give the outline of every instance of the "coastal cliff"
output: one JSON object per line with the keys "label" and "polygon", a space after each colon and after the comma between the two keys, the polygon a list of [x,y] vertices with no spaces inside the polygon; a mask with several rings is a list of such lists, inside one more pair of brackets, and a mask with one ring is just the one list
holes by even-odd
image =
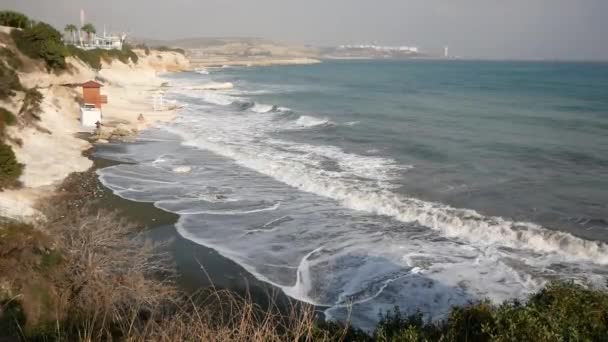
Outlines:
{"label": "coastal cliff", "polygon": [[[76,57],[66,57],[66,68],[62,71],[50,70],[41,62],[21,54],[8,34],[9,28],[3,28],[0,38],[0,48],[11,51],[21,66],[16,73],[23,89],[36,89],[41,95],[37,120],[31,125],[13,125],[6,128],[6,135],[18,162],[23,165],[23,172],[19,178],[20,186],[0,192],[0,214],[5,217],[29,221],[36,218],[39,213],[34,209],[36,202],[53,192],[57,185],[71,173],[84,171],[92,167],[92,161],[82,153],[92,147],[90,142],[81,138],[79,134],[88,130],[81,128],[79,120],[79,104],[82,90],[79,85],[90,80],[96,80],[104,85],[102,92],[109,100],[103,109],[104,118],[102,130],[107,138],[117,129],[131,134],[156,122],[172,119],[176,111],[169,109],[154,111],[152,104],[153,93],[160,88],[163,82],[158,75],[165,72],[183,71],[189,69],[189,60],[183,55],[174,51],[134,50],[138,57],[137,62],[114,59],[102,59],[101,68],[97,70]],[[25,91],[15,91],[13,96],[0,100],[0,106],[15,114],[23,110]],[[137,120],[141,114],[145,120]]]}

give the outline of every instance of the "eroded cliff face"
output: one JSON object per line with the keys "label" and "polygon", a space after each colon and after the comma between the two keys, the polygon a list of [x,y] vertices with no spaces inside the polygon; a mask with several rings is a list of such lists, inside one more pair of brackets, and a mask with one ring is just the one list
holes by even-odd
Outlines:
{"label": "eroded cliff face", "polygon": [[[160,73],[181,71],[189,69],[189,63],[185,56],[175,52],[157,51],[151,50],[147,56],[144,51],[137,51],[139,58],[138,63],[123,63],[117,60],[103,63],[100,71],[93,69],[80,60],[72,57],[67,58],[68,69],[61,73],[48,72],[43,64],[23,56],[24,66],[18,74],[21,84],[26,88],[36,88],[43,96],[40,106],[39,119],[31,125],[18,125],[9,127],[6,132],[10,138],[8,143],[12,146],[18,161],[26,166],[19,180],[22,184],[22,188],[0,191],[0,216],[24,220],[30,220],[37,215],[35,203],[55,190],[56,186],[71,173],[84,171],[92,167],[92,161],[82,153],[93,146],[78,136],[82,130],[79,120],[79,100],[82,92],[78,85],[89,80],[97,80],[104,84],[103,93],[109,94],[108,113],[124,113],[123,124],[132,124],[138,114],[150,110],[151,104],[149,100],[150,90],[161,85]],[[24,92],[18,92],[14,97],[0,101],[0,106],[18,114],[23,104]],[[133,107],[133,112],[129,112],[131,102]]]}

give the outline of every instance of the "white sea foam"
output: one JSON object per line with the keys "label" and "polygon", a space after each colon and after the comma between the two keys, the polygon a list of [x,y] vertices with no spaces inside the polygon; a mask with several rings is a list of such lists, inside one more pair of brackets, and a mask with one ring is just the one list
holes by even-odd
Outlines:
{"label": "white sea foam", "polygon": [[313,116],[301,115],[295,122],[295,126],[298,128],[305,128],[316,127],[321,126],[330,125],[334,124],[328,119],[324,118],[323,119],[314,117]]}
{"label": "white sea foam", "polygon": [[[346,318],[349,303],[356,303],[351,318],[361,327],[371,326],[380,310],[390,310],[394,304],[419,309],[432,318],[442,318],[451,306],[486,297],[499,301],[521,297],[540,288],[546,280],[558,276],[568,276],[578,280],[603,281],[602,270],[608,262],[608,247],[602,243],[580,239],[566,233],[551,230],[535,224],[482,215],[475,211],[417,199],[395,192],[393,183],[413,167],[379,155],[381,150],[369,149],[374,156],[358,155],[330,145],[297,142],[272,134],[298,127],[317,127],[330,121],[304,115],[295,120],[277,109],[260,116],[255,110],[257,105],[248,110],[211,106],[191,108],[165,129],[182,137],[185,145],[212,152],[186,176],[175,175],[171,165],[191,164],[174,156],[166,155],[146,159],[142,154],[156,152],[152,149],[133,152],[133,157],[151,161],[140,166],[124,165],[99,171],[102,181],[121,196],[135,200],[156,202],[157,207],[181,214],[177,228],[179,233],[186,238],[212,248],[238,263],[259,279],[280,287],[289,296],[315,304],[331,306],[326,312],[327,317]],[[193,95],[209,103],[226,106],[238,99],[225,93],[207,92]],[[218,155],[237,162],[235,166]],[[297,125],[301,119],[307,126]]]}
{"label": "white sea foam", "polygon": [[233,83],[229,82],[221,82],[223,83],[215,82],[211,82],[200,85],[187,87],[186,88],[186,89],[193,90],[224,90],[231,89],[234,87]]}
{"label": "white sea foam", "polygon": [[255,103],[255,105],[250,109],[253,111],[257,113],[266,113],[275,110],[276,106],[264,104]]}
{"label": "white sea foam", "polygon": [[205,68],[197,68],[196,67],[195,72],[203,75],[208,75],[209,73],[209,71]]}
{"label": "white sea foam", "polygon": [[[172,212],[182,215],[198,215],[202,214],[213,215],[244,215],[256,213],[269,211],[273,211],[279,208],[281,203],[278,202],[271,206],[247,210],[230,209],[226,210],[199,210],[195,208],[191,209],[187,209],[177,210],[171,209]],[[166,204],[172,202],[157,202],[157,205],[159,208],[166,209]]]}
{"label": "white sea foam", "polygon": [[206,102],[219,105],[224,106],[230,105],[236,101],[236,99],[228,95],[226,95],[219,93],[211,91],[205,91],[199,96]]}
{"label": "white sea foam", "polygon": [[188,173],[193,169],[189,166],[178,166],[173,168],[173,172],[178,173]]}
{"label": "white sea foam", "polygon": [[[532,223],[510,221],[499,217],[486,217],[472,210],[453,208],[443,204],[423,201],[398,195],[386,189],[370,187],[360,184],[353,186],[351,179],[331,172],[319,172],[302,163],[295,163],[297,159],[273,150],[264,150],[262,146],[243,146],[236,148],[231,144],[210,141],[205,138],[192,138],[190,134],[184,134],[188,144],[209,150],[233,159],[238,163],[302,190],[331,198],[340,201],[349,208],[393,217],[403,222],[416,222],[441,232],[446,236],[483,245],[496,244],[513,248],[521,248],[543,253],[554,253],[567,258],[582,259],[602,264],[608,264],[608,247],[602,243],[580,239],[566,233],[549,230]],[[358,156],[340,164],[351,168],[355,174],[367,176],[383,168],[384,164],[369,164],[368,159]],[[303,120],[313,127],[328,121],[308,117]],[[300,152],[315,150],[313,146],[301,144]],[[229,142],[230,137],[224,137],[224,141]],[[177,134],[185,132],[176,129]],[[233,135],[227,130],[226,134]]]}

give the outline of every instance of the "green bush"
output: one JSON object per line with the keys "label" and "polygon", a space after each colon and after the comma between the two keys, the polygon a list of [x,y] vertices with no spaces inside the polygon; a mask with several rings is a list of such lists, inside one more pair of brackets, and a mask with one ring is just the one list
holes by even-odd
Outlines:
{"label": "green bush", "polygon": [[68,54],[74,57],[79,59],[91,67],[96,70],[101,70],[101,56],[104,51],[100,49],[90,50],[85,50],[77,48],[76,46],[70,45],[68,48]]}
{"label": "green bush", "polygon": [[0,61],[0,99],[5,99],[11,96],[15,96],[15,91],[24,90],[15,71]]}
{"label": "green bush", "polygon": [[7,11],[0,11],[0,25],[23,29],[29,27],[31,22],[28,17],[21,13],[13,11],[5,10]]}
{"label": "green bush", "polygon": [[23,65],[22,61],[21,61],[13,51],[5,47],[1,47],[3,48],[0,48],[0,60],[4,60],[8,65],[10,67],[16,70],[20,69]]}
{"label": "green bush", "polygon": [[[122,52],[123,56],[125,56],[129,59],[135,64],[137,63],[139,58],[135,52],[133,51],[131,46],[125,43],[124,45],[123,43]],[[123,63],[127,63],[129,61],[125,62],[123,60]]]}
{"label": "green bush", "polygon": [[7,145],[3,143],[0,143],[0,189],[16,185],[20,176],[21,176],[24,166],[18,162],[14,153],[11,146]]}
{"label": "green bush", "polygon": [[144,50],[144,51],[147,57],[150,53],[150,48],[145,44],[138,44],[134,47],[137,49],[139,49]]}
{"label": "green bush", "polygon": [[31,88],[26,91],[22,106],[19,113],[27,122],[31,122],[35,120],[41,120],[39,115],[42,110],[41,105],[43,98],[43,96],[37,88]]}
{"label": "green bush", "polygon": [[61,33],[48,24],[40,22],[32,26],[23,30],[14,30],[10,33],[19,50],[26,55],[35,59],[42,59],[46,64],[49,69],[61,70],[66,68],[65,58],[67,55],[67,49],[63,42]]}
{"label": "green bush", "polygon": [[185,50],[180,48],[172,48],[165,46],[158,46],[160,47],[155,47],[156,50],[166,52],[175,52],[185,55]]}
{"label": "green bush", "polygon": [[12,298],[5,298],[7,299],[0,298],[0,309],[2,313],[0,316],[0,331],[3,336],[21,336],[21,327],[25,325],[26,321],[26,317],[21,304],[18,299]]}
{"label": "green bush", "polygon": [[99,49],[87,50],[80,49],[74,46],[68,46],[68,54],[81,60],[93,68],[93,69],[100,70],[102,66],[102,59],[110,62],[115,59],[117,59],[126,64],[131,60],[134,64],[138,62],[138,57],[136,53],[132,51],[130,47],[125,44],[121,50],[116,49],[108,50]]}
{"label": "green bush", "polygon": [[524,306],[516,302],[503,304],[495,312],[495,325],[489,329],[494,340],[522,340],[551,341],[555,340],[572,341],[608,341],[608,293],[583,287],[572,283],[555,283],[549,285],[538,293],[533,295]]}
{"label": "green bush", "polygon": [[495,306],[486,301],[463,307],[456,307],[452,309],[446,321],[436,323],[424,322],[421,314],[405,316],[397,309],[382,316],[373,334],[374,339],[378,341],[545,341],[608,341],[608,295],[605,291],[589,289],[572,283],[555,283],[549,285],[538,293],[531,296],[526,304],[515,301],[506,302],[499,306]]}
{"label": "green bush", "polygon": [[14,114],[8,110],[2,107],[0,107],[0,122],[5,125],[12,125],[16,122],[16,118]]}
{"label": "green bush", "polygon": [[441,336],[441,331],[440,327],[424,321],[422,313],[418,312],[411,315],[404,315],[397,306],[391,311],[380,317],[380,320],[373,334],[374,341],[416,341],[425,339],[436,340]]}

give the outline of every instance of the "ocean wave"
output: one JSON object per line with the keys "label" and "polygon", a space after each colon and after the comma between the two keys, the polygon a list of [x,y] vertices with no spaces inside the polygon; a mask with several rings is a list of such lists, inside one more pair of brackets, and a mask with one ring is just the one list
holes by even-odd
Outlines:
{"label": "ocean wave", "polygon": [[[453,208],[444,204],[424,201],[399,195],[387,189],[375,188],[373,184],[369,189],[359,183],[353,184],[351,180],[339,177],[329,172],[320,173],[303,163],[285,163],[284,156],[274,153],[261,153],[249,154],[243,149],[235,150],[227,146],[196,138],[191,144],[233,159],[239,164],[267,175],[298,189],[337,200],[347,208],[392,217],[403,222],[410,223],[414,222],[442,233],[446,237],[458,239],[481,246],[494,245],[527,250],[539,253],[550,253],[561,256],[566,260],[584,260],[598,264],[608,264],[608,246],[601,242],[585,240],[564,232],[554,231],[533,223],[512,221],[499,217],[484,216],[473,210]],[[368,175],[377,168],[370,167],[364,174]]]}
{"label": "ocean wave", "polygon": [[258,103],[245,98],[235,97],[222,92],[211,91],[216,87],[224,85],[226,87],[231,87],[233,83],[227,83],[219,84],[212,83],[201,86],[186,88],[189,90],[204,90],[198,95],[194,94],[194,97],[198,97],[208,103],[223,106],[232,106],[236,108],[240,111],[250,110],[256,113],[266,113],[278,111],[285,112],[289,111],[289,108],[280,107],[273,105]]}
{"label": "ocean wave", "polygon": [[196,68],[195,71],[196,73],[204,75],[208,75],[210,72],[205,68]]}
{"label": "ocean wave", "polygon": [[[158,201],[155,205],[160,208],[181,215],[199,215],[203,214],[210,215],[246,215],[250,214],[277,210],[282,203],[278,202],[270,206],[263,205],[259,205],[253,206],[249,209],[239,208],[241,209],[217,209],[203,210],[195,208],[181,209],[176,209],[174,203],[178,202],[178,206],[182,206],[181,201]],[[225,203],[224,201],[219,203]]]}
{"label": "ocean wave", "polygon": [[[348,163],[338,163],[340,167],[348,172],[343,174],[338,171],[325,171],[318,173],[318,164],[311,164],[309,153],[313,152],[330,160],[344,160],[345,156],[338,153],[326,153],[333,148],[327,147],[320,148],[310,145],[287,144],[288,149],[298,152],[301,157],[286,159],[293,163],[286,163],[285,157],[275,151],[262,151],[266,147],[233,149],[232,144],[225,145],[220,141],[209,142],[202,139],[195,139],[188,142],[196,146],[207,149],[233,159],[238,163],[300,189],[337,200],[349,208],[392,217],[404,222],[415,222],[440,232],[446,236],[481,245],[491,244],[534,251],[540,253],[552,253],[569,258],[585,259],[595,263],[608,264],[608,246],[604,243],[584,240],[564,232],[554,231],[532,223],[511,221],[500,217],[487,217],[473,210],[454,208],[440,203],[428,202],[396,194],[386,187],[369,189],[353,186],[353,180],[347,177],[371,177],[380,168],[364,158],[359,159],[363,162],[350,167]],[[306,115],[302,115],[283,128],[290,129],[315,128],[336,125],[328,119]],[[236,98],[213,93],[207,95],[206,100],[223,105],[234,103]],[[252,102],[249,106],[256,111],[267,111],[276,107]],[[271,123],[263,121],[254,122],[260,130],[256,136],[264,135],[264,128]],[[228,141],[230,135],[238,132],[224,131]],[[252,129],[245,125],[242,129],[245,134]],[[230,125],[230,131],[243,124]],[[359,158],[351,158],[350,163]],[[224,122],[219,122],[220,128]]]}
{"label": "ocean wave", "polygon": [[205,84],[194,86],[188,87],[185,89],[192,90],[225,90],[234,88],[234,87],[233,83],[229,82],[225,82],[221,83],[217,82],[210,82]]}
{"label": "ocean wave", "polygon": [[294,124],[296,128],[309,128],[323,126],[333,126],[334,124],[333,122],[326,118],[319,118],[311,116],[303,115],[296,120]]}
{"label": "ocean wave", "polygon": [[[147,175],[137,177],[137,168],[125,165],[101,171],[102,181],[119,195],[133,200],[150,201],[164,210],[180,214],[176,229],[184,238],[209,247],[242,266],[257,278],[279,287],[289,296],[309,303],[331,307],[325,313],[328,318],[345,319],[352,312],[352,320],[360,327],[376,318],[378,313],[399,305],[405,309],[420,309],[432,319],[440,319],[454,305],[464,305],[471,300],[489,298],[497,302],[526,296],[542,287],[545,281],[559,277],[603,285],[608,257],[608,247],[605,243],[586,240],[532,223],[485,215],[473,210],[456,208],[441,203],[422,200],[394,190],[411,166],[381,155],[384,150],[366,146],[362,154],[352,153],[317,139],[304,143],[288,139],[290,129],[318,137],[324,131],[303,129],[336,125],[328,119],[299,114],[287,108],[260,104],[244,96],[233,96],[240,90],[198,92],[193,97],[223,107],[196,104],[176,120],[161,129],[180,135],[185,154],[177,158],[170,154],[145,158],[146,154],[159,153],[160,149],[132,145],[134,158],[152,164]],[[189,174],[175,174],[174,166],[193,165]],[[593,227],[606,222],[576,218],[577,222]],[[338,124],[351,127],[358,121]]]}
{"label": "ocean wave", "polygon": [[264,104],[255,103],[255,105],[250,109],[253,111],[257,113],[266,113],[271,112],[277,110],[278,107],[274,105],[270,105]]}
{"label": "ocean wave", "polygon": [[221,94],[216,92],[208,91],[204,91],[206,92],[202,92],[200,96],[202,100],[208,103],[224,106],[226,106],[230,105],[236,101],[238,100],[228,95]]}

